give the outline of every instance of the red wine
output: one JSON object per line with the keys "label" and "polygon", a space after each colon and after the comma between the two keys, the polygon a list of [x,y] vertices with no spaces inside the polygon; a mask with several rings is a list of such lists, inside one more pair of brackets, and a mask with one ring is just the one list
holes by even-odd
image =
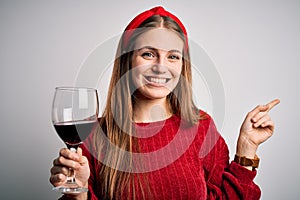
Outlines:
{"label": "red wine", "polygon": [[72,147],[78,147],[87,137],[91,132],[95,124],[96,124],[95,121],[76,121],[72,122],[62,122],[54,124],[56,131],[62,140],[66,143],[69,148]]}

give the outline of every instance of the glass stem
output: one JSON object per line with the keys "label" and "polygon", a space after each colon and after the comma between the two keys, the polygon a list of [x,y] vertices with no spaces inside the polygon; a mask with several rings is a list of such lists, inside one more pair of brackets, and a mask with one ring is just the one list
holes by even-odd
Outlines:
{"label": "glass stem", "polygon": [[[75,170],[74,172],[73,168],[69,168],[69,172],[67,177],[67,181],[66,184],[76,184],[75,177]],[[73,152],[77,152],[76,148],[71,147],[70,150]]]}

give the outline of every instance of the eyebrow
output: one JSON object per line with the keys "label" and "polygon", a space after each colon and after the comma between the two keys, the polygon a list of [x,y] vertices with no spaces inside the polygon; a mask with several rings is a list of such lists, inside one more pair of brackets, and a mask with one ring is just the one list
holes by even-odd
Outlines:
{"label": "eyebrow", "polygon": [[[140,51],[144,49],[147,49],[155,51],[157,50],[157,48],[150,46],[144,46],[135,50]],[[176,49],[172,49],[167,52],[170,52],[182,54],[182,51],[180,51]]]}

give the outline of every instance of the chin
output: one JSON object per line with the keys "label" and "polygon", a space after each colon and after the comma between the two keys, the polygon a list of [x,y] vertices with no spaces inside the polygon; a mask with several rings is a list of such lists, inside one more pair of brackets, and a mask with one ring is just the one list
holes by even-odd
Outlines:
{"label": "chin", "polygon": [[149,99],[153,99],[151,100],[158,99],[165,99],[170,93],[169,91],[165,92],[156,91],[156,92],[150,94],[148,93],[143,96],[147,97]]}

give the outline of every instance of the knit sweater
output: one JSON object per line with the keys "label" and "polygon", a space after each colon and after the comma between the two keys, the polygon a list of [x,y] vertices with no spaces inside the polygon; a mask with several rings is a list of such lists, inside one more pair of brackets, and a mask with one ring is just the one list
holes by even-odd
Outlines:
{"label": "knit sweater", "polygon": [[[205,113],[201,112],[202,117],[197,125],[190,127],[179,117],[175,115],[166,120],[162,121],[147,123],[135,123],[136,135],[140,149],[138,155],[143,155],[137,160],[143,160],[143,167],[138,167],[133,172],[134,180],[143,180],[142,176],[147,179],[147,184],[134,182],[131,193],[124,193],[121,195],[123,199],[132,199],[133,194],[136,199],[162,199],[166,200],[177,199],[181,200],[192,199],[231,199],[229,200],[242,199],[252,200],[260,198],[261,192],[258,186],[253,181],[257,172],[248,170],[234,162],[229,163],[229,153],[228,148],[224,140],[217,130],[211,117]],[[94,154],[92,144],[92,133],[82,146],[84,155],[88,158],[90,167],[91,174],[89,180],[89,199],[95,200],[102,198],[97,189],[99,183],[97,179],[102,163],[97,160]],[[146,192],[144,197],[142,191],[146,191],[151,190],[150,195]]]}

